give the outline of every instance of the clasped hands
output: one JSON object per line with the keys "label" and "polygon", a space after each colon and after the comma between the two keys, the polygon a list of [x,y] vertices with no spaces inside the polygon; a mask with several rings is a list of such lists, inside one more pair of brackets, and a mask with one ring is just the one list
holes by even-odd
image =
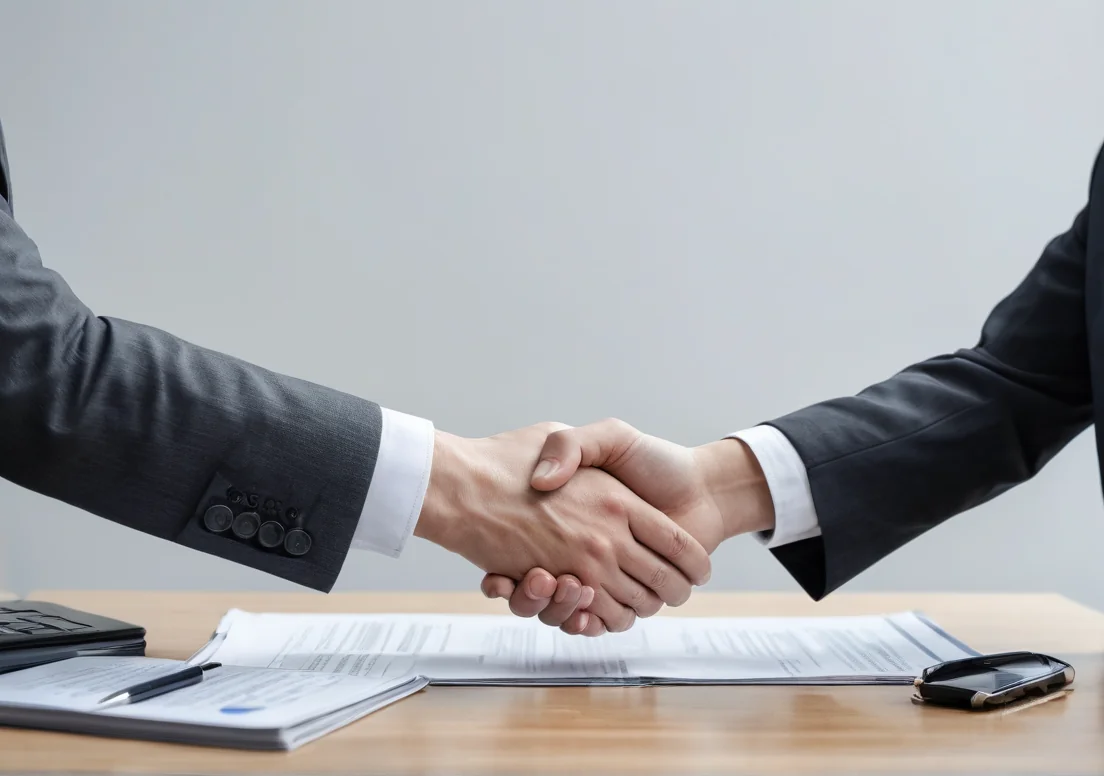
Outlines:
{"label": "clasped hands", "polygon": [[430,480],[415,533],[465,557],[487,573],[481,586],[486,596],[507,598],[515,615],[538,618],[569,633],[592,636],[629,629],[637,617],[652,616],[665,605],[678,606],[689,598],[693,587],[707,583],[711,573],[710,554],[728,537],[774,527],[773,504],[757,460],[741,441],[729,439],[689,448],[642,433],[622,421],[608,420],[576,428],[548,422],[483,439],[465,439],[437,431]]}

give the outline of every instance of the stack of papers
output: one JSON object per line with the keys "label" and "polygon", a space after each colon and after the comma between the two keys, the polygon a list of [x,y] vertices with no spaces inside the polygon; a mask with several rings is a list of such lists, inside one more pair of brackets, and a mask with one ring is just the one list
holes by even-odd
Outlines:
{"label": "stack of papers", "polygon": [[223,617],[212,640],[189,661],[339,675],[387,678],[421,675],[440,685],[558,685],[749,684],[908,684],[929,665],[978,654],[917,613],[907,612],[881,616],[790,618],[692,618],[661,616],[638,621],[630,631],[591,639],[568,635],[535,621],[506,616],[377,614],[257,614],[233,609]]}
{"label": "stack of papers", "polygon": [[101,700],[112,692],[186,667],[182,661],[136,657],[80,657],[0,675],[0,725],[190,744],[252,749],[291,750],[424,688],[426,680],[406,675],[381,678],[224,666],[207,671],[201,683],[129,705],[98,707]]}

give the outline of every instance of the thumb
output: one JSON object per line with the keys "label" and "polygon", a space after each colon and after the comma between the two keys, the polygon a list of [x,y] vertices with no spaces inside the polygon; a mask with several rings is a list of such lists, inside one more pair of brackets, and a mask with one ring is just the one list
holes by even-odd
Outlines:
{"label": "thumb", "polygon": [[594,467],[601,468],[622,458],[641,437],[640,432],[630,425],[620,420],[610,419],[576,428],[569,428],[548,434],[531,479],[531,486],[538,490],[547,491],[554,490],[565,485],[580,467]]}
{"label": "thumb", "polygon": [[511,579],[507,577],[495,574],[486,574],[483,579],[481,585],[481,590],[484,596],[492,599],[496,598],[509,599],[513,594],[517,584]]}

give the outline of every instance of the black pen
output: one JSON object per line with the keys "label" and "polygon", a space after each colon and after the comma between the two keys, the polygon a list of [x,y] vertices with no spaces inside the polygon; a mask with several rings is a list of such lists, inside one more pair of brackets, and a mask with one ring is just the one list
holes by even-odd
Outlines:
{"label": "black pen", "polygon": [[99,706],[110,705],[119,705],[136,703],[202,682],[205,671],[219,667],[221,663],[208,663],[200,666],[190,666],[184,669],[145,682],[139,683],[107,696],[99,702]]}

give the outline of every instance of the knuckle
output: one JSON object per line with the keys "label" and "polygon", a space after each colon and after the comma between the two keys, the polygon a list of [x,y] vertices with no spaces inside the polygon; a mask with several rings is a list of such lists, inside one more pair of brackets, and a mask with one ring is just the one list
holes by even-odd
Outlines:
{"label": "knuckle", "polygon": [[599,498],[598,509],[609,518],[627,519],[628,513],[628,507],[622,495],[615,493],[603,493]]}
{"label": "knuckle", "polygon": [[629,630],[635,622],[636,616],[635,611],[629,610],[616,618],[614,623],[607,623],[607,629],[611,632],[623,632]]}
{"label": "knuckle", "polygon": [[668,591],[665,601],[668,605],[676,607],[685,603],[690,597],[692,592],[689,583],[681,583],[671,585]]}
{"label": "knuckle", "polygon": [[651,572],[648,585],[652,590],[662,590],[667,587],[670,579],[670,575],[666,567],[658,564]]}
{"label": "knuckle", "polygon": [[630,431],[635,430],[634,427],[622,419],[614,417],[609,420],[610,424],[613,426],[615,430],[622,431]]}
{"label": "knuckle", "polygon": [[614,417],[608,417],[601,422],[601,425],[606,432],[618,436],[622,436],[636,432],[635,428],[624,420]]}
{"label": "knuckle", "polygon": [[565,423],[552,421],[544,421],[536,424],[532,427],[535,431],[548,437],[554,437],[572,428]]}
{"label": "knuckle", "polygon": [[668,557],[672,558],[676,558],[684,554],[689,546],[690,540],[689,534],[683,529],[673,524]]}
{"label": "knuckle", "polygon": [[604,566],[613,553],[613,544],[609,537],[603,534],[597,533],[589,533],[583,537],[581,541],[582,547],[585,553],[592,558],[598,560]]}

